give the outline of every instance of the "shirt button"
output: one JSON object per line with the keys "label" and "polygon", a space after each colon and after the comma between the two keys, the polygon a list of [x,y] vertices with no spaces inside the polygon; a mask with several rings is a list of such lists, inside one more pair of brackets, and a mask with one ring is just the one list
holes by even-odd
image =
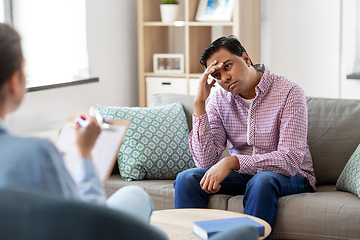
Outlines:
{"label": "shirt button", "polygon": [[257,154],[258,153],[258,149],[255,147],[253,147],[253,154]]}

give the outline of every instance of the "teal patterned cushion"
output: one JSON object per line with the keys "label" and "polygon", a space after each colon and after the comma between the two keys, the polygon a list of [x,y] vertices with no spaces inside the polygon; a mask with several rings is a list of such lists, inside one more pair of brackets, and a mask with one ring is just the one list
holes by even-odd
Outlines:
{"label": "teal patterned cushion", "polygon": [[184,170],[195,166],[190,150],[188,140],[189,131],[185,115],[182,104],[178,103],[168,105],[155,107],[142,108],[138,107],[111,107],[97,106],[105,119],[130,119],[131,123],[119,152],[118,157],[118,162],[120,173],[123,179],[127,181],[146,179],[175,179],[178,173]]}
{"label": "teal patterned cushion", "polygon": [[359,196],[360,198],[360,143],[357,148],[350,158],[337,181],[336,185],[336,189],[338,190],[350,192]]}

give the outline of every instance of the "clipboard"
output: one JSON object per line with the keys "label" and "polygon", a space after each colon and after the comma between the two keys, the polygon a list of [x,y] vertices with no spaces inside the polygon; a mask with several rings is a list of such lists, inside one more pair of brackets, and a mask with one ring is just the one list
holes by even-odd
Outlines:
{"label": "clipboard", "polygon": [[[111,124],[111,130],[102,130],[91,152],[94,165],[101,182],[105,186],[114,166],[117,156],[131,122],[132,121],[124,119],[122,120],[110,120],[106,122]],[[70,118],[64,125],[59,135],[55,144],[63,156],[66,167],[73,179],[76,175],[77,167],[77,163],[80,159],[76,145],[76,140],[73,122],[74,118]]]}

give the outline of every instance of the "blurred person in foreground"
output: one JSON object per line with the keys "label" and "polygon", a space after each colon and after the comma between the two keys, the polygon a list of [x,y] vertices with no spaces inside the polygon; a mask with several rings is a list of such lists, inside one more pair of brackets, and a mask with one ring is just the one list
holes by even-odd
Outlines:
{"label": "blurred person in foreground", "polygon": [[153,207],[152,200],[142,188],[134,186],[122,188],[115,193],[108,199],[98,176],[91,158],[91,151],[101,131],[100,127],[95,118],[85,114],[79,115],[90,123],[87,128],[81,128],[78,123],[74,122],[74,130],[76,134],[76,142],[79,155],[78,166],[78,174],[74,180],[67,171],[61,154],[55,146],[49,141],[44,139],[28,137],[22,137],[12,134],[4,122],[7,115],[17,109],[22,102],[25,92],[26,80],[24,70],[25,61],[22,54],[21,41],[19,34],[9,25],[0,23],[0,188],[24,190],[45,193],[56,196],[80,200],[87,202],[110,207],[130,214],[147,223],[149,222]]}

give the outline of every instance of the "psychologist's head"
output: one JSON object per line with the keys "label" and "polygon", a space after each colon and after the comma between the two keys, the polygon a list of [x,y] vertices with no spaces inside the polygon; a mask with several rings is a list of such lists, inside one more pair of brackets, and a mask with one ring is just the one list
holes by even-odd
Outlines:
{"label": "psychologist's head", "polygon": [[6,24],[0,23],[0,99],[2,102],[2,110],[6,110],[6,114],[7,113],[14,110],[19,106],[22,101],[25,92],[25,88],[26,82],[24,71],[24,60],[21,45],[21,39],[18,33],[10,26]]}

